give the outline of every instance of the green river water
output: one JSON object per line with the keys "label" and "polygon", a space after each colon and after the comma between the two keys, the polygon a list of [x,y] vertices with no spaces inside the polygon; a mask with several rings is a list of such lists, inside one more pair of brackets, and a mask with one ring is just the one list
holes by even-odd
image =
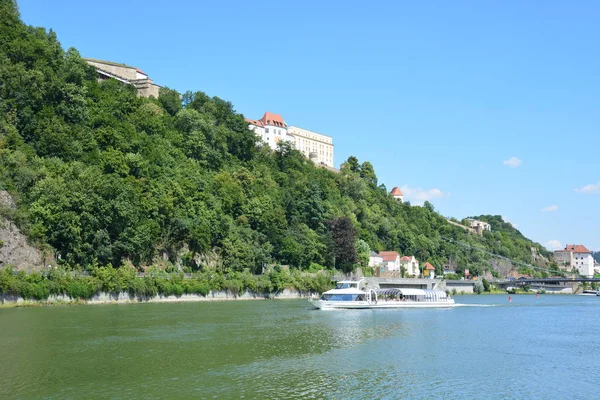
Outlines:
{"label": "green river water", "polygon": [[451,309],[316,311],[305,300],[246,301],[45,307],[0,309],[0,399],[149,399],[160,398],[279,399],[300,398],[438,398],[443,399],[488,398],[525,399],[596,398],[600,385],[600,297],[555,295],[531,296],[514,296],[511,304],[504,295],[458,296],[455,301],[464,305]]}

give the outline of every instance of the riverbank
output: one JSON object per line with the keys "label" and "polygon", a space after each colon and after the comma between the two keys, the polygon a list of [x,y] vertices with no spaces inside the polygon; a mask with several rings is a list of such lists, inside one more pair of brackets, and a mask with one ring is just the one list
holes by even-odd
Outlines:
{"label": "riverbank", "polygon": [[327,272],[311,273],[281,268],[275,268],[264,275],[254,275],[247,272],[240,272],[225,273],[213,270],[203,271],[185,275],[181,272],[169,273],[162,271],[152,271],[141,277],[137,275],[134,269],[126,267],[116,269],[109,267],[97,267],[85,273],[81,273],[63,269],[55,269],[42,273],[14,272],[10,269],[0,269],[0,307],[51,305],[58,304],[88,304],[203,301],[299,298],[307,297],[314,293],[320,293],[332,288],[331,273]]}
{"label": "riverbank", "polygon": [[180,296],[172,295],[140,296],[131,295],[129,292],[111,293],[100,292],[89,299],[74,298],[66,295],[53,295],[41,300],[29,299],[18,296],[6,295],[0,294],[0,308],[29,307],[36,307],[66,305],[86,305],[119,304],[162,303],[193,302],[237,301],[244,300],[276,300],[299,299],[307,299],[318,294],[315,292],[304,292],[293,289],[286,289],[278,293],[258,293],[247,291],[240,295],[232,293],[228,291],[212,291],[205,296],[196,294],[184,294]]}

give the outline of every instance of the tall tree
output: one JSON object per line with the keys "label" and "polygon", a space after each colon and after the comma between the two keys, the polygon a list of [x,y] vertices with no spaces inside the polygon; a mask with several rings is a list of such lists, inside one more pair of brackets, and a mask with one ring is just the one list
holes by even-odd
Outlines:
{"label": "tall tree", "polygon": [[328,225],[331,237],[331,252],[334,258],[335,267],[344,271],[345,272],[350,272],[354,270],[355,264],[358,260],[357,254],[355,246],[357,234],[356,229],[349,218],[344,217],[329,220]]}

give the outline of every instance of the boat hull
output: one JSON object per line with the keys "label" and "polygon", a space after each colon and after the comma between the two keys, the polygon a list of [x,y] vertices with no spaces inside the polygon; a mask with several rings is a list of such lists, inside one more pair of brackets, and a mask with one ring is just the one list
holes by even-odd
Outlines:
{"label": "boat hull", "polygon": [[388,302],[382,301],[370,304],[368,301],[356,301],[352,302],[344,301],[334,301],[310,300],[310,302],[315,308],[324,310],[333,309],[388,309],[411,308],[448,308],[456,306],[454,300],[451,299],[443,302],[431,302],[409,301]]}

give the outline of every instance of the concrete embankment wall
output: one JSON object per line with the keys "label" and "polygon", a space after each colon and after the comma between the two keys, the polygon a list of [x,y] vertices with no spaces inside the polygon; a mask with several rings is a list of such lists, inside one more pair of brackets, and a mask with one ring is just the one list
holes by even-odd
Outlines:
{"label": "concrete embankment wall", "polygon": [[241,300],[289,299],[299,299],[311,297],[317,293],[306,292],[302,292],[292,289],[286,289],[278,293],[258,293],[247,291],[240,295],[233,294],[227,291],[212,291],[206,296],[194,294],[184,294],[180,296],[171,295],[167,296],[158,295],[151,297],[132,296],[129,292],[112,293],[100,292],[88,300],[75,299],[65,295],[51,296],[44,300],[39,300],[25,299],[21,297],[8,295],[0,294],[0,304],[7,306],[45,305],[78,303],[83,304],[116,304],[139,303],[181,302],[218,301]]}

